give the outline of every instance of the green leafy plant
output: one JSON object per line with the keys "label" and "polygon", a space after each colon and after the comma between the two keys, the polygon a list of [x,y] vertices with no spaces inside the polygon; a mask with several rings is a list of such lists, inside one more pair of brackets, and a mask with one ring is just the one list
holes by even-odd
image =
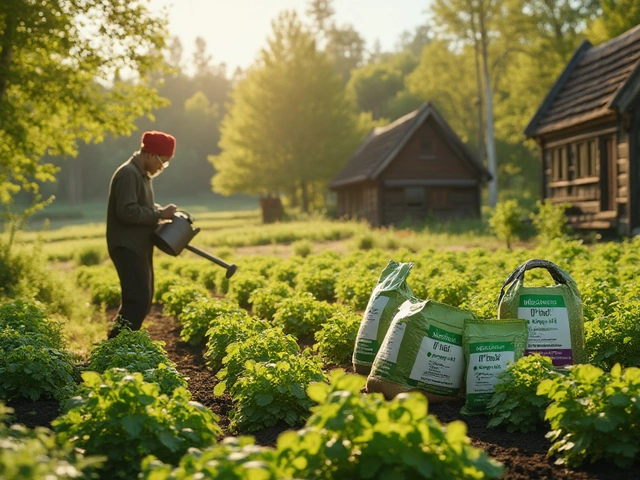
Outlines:
{"label": "green leafy plant", "polygon": [[232,314],[242,317],[248,317],[247,313],[236,305],[225,300],[212,298],[200,298],[186,305],[179,318],[180,323],[182,326],[180,333],[182,340],[192,345],[198,345],[204,343],[205,339],[205,335],[209,328],[216,323],[221,315]]}
{"label": "green leafy plant", "polygon": [[252,272],[244,272],[244,274],[234,279],[230,286],[228,293],[228,298],[232,301],[237,303],[240,307],[249,309],[251,306],[250,297],[253,291],[257,289],[262,288],[266,285],[266,279]]}
{"label": "green leafy plant", "polygon": [[307,240],[298,240],[292,244],[292,247],[294,254],[302,258],[308,257],[312,252],[312,247],[311,243]]}
{"label": "green leafy plant", "polygon": [[309,356],[286,355],[281,357],[277,362],[256,362],[249,360],[245,363],[243,373],[230,391],[235,407],[230,413],[230,429],[245,432],[251,432],[273,426],[282,421],[293,427],[303,422],[309,416],[309,409],[313,404],[306,394],[306,389],[311,382],[323,381],[324,377],[320,362]]}
{"label": "green leafy plant", "polygon": [[222,366],[222,360],[227,354],[227,349],[230,344],[244,340],[269,328],[269,324],[265,322],[249,316],[244,312],[232,312],[220,314],[213,326],[206,333],[207,339],[205,357],[208,367],[216,374]]}
{"label": "green leafy plant", "polygon": [[155,279],[154,301],[158,302],[162,302],[163,296],[176,287],[181,286],[193,285],[194,283],[174,273],[166,273],[161,270]]}
{"label": "green leafy plant", "polygon": [[357,335],[361,321],[361,315],[345,309],[337,309],[335,312],[320,329],[314,335],[316,343],[314,347],[320,354],[325,361],[336,364],[341,364],[350,363],[354,348]]}
{"label": "green leafy plant", "polygon": [[337,272],[331,269],[314,268],[310,266],[298,273],[297,280],[297,290],[310,293],[318,300],[331,301],[335,301],[335,287],[337,279]]}
{"label": "green leafy plant", "polygon": [[506,242],[507,248],[510,249],[512,241],[520,237],[523,226],[522,219],[524,212],[517,200],[505,200],[507,201],[498,202],[496,206],[493,214],[489,220],[489,224],[498,239]]}
{"label": "green leafy plant", "polygon": [[537,201],[536,204],[538,211],[537,213],[531,213],[530,217],[537,232],[539,240],[544,244],[554,239],[566,237],[568,233],[566,211],[572,205],[567,203],[555,204],[548,200],[543,201]]}
{"label": "green leafy plant", "polygon": [[161,303],[163,303],[163,313],[174,316],[179,318],[185,308],[190,304],[209,297],[209,293],[206,288],[198,284],[193,283],[181,284],[170,287],[168,291],[161,296]]}
{"label": "green leafy plant", "polygon": [[492,460],[483,452],[471,446],[466,433],[466,425],[458,421],[450,422],[445,429],[433,416],[428,415],[426,398],[418,393],[401,394],[388,403],[381,394],[362,395],[360,391],[365,382],[364,378],[334,370],[330,378],[330,384],[314,383],[308,389],[308,396],[320,405],[311,408],[312,414],[303,430],[283,433],[279,438],[277,445],[278,464],[287,478],[302,478],[329,479],[411,478],[446,479],[497,478],[504,472],[501,464]]}
{"label": "green leafy plant", "polygon": [[271,328],[248,337],[244,340],[230,344],[227,348],[227,354],[223,359],[223,368],[218,372],[218,376],[222,381],[215,386],[214,393],[220,396],[227,388],[232,389],[237,380],[243,373],[246,361],[250,359],[256,362],[276,362],[288,355],[295,355],[299,353],[299,348],[295,339],[291,335],[287,335],[279,328]]}
{"label": "green leafy plant", "polygon": [[300,339],[309,338],[324,325],[335,312],[335,308],[330,305],[326,302],[316,300],[311,293],[304,293],[293,297],[284,299],[278,303],[276,312],[273,317],[273,323],[283,329],[287,334],[291,334]]}
{"label": "green leafy plant", "polygon": [[176,388],[187,388],[188,386],[187,382],[184,376],[177,371],[174,367],[160,363],[157,368],[148,369],[143,372],[143,378],[145,382],[158,384],[161,394],[165,394],[171,396]]}
{"label": "green leafy plant", "polygon": [[99,265],[93,266],[82,266],[77,269],[76,280],[78,285],[89,290],[92,303],[98,305],[104,305],[107,307],[115,307],[119,305],[121,294],[119,281],[115,269]]}
{"label": "green leafy plant", "polygon": [[253,437],[228,437],[218,444],[203,450],[190,449],[188,453],[182,457],[177,467],[162,462],[151,456],[143,460],[141,478],[143,480],[189,480],[201,478],[232,480],[277,480],[281,478],[276,467],[273,450],[255,445]]}
{"label": "green leafy plant", "polygon": [[102,373],[112,368],[123,368],[130,372],[143,372],[150,369],[154,369],[163,364],[174,367],[174,363],[169,360],[163,348],[164,342],[151,340],[148,331],[134,331],[124,328],[116,337],[104,340],[95,345],[91,352],[88,363],[88,369],[97,372]]}
{"label": "green leafy plant", "polygon": [[249,303],[252,304],[252,310],[255,315],[261,318],[271,321],[277,309],[277,305],[279,301],[285,298],[289,298],[293,296],[293,290],[286,282],[274,282],[262,288],[257,289],[252,292],[249,299]]}
{"label": "green leafy plant", "polygon": [[52,348],[60,349],[64,349],[64,342],[61,323],[51,319],[47,316],[44,310],[38,302],[27,302],[20,300],[3,303],[0,307],[0,328],[10,328],[22,334],[36,334],[41,335],[41,342]]}
{"label": "green leafy plant", "polygon": [[303,261],[297,257],[295,257],[288,260],[280,262],[271,267],[268,273],[269,277],[272,281],[285,282],[291,287],[295,287],[297,275]]}
{"label": "green leafy plant", "polygon": [[171,396],[160,395],[158,384],[144,382],[142,374],[138,373],[131,374],[121,369],[112,369],[101,375],[94,372],[86,372],[81,375],[84,381],[81,395],[68,401],[66,413],[53,422],[59,441],[84,450],[88,455],[103,455],[107,457],[101,477],[128,479],[137,477],[142,459],[148,455],[153,455],[165,462],[176,464],[190,447],[203,448],[215,443],[216,437],[222,433],[217,423],[218,417],[199,403],[191,401],[187,389],[177,387]]}
{"label": "green leafy plant", "polygon": [[550,402],[548,398],[536,395],[537,388],[543,380],[555,378],[559,374],[555,370],[549,357],[537,355],[524,356],[516,362],[508,366],[506,370],[499,376],[500,381],[495,386],[495,392],[488,406],[488,412],[491,418],[488,423],[488,427],[505,426],[509,432],[521,432],[525,433],[534,431],[543,423],[545,411]]}
{"label": "green leafy plant", "polygon": [[551,401],[544,418],[550,422],[551,429],[547,435],[551,443],[549,455],[557,455],[556,464],[578,467],[588,460],[592,463],[601,459],[615,463],[618,467],[630,467],[640,456],[640,368],[630,367],[623,371],[620,365],[615,365],[609,374],[601,369],[587,364],[572,366],[567,375],[545,380],[539,384],[537,395],[546,395]]}
{"label": "green leafy plant", "polygon": [[337,278],[335,287],[336,299],[341,303],[349,306],[359,311],[365,310],[372,292],[377,282],[376,273],[372,270],[363,266],[358,266],[341,273]]}
{"label": "green leafy plant", "polygon": [[99,265],[106,257],[106,251],[104,248],[97,246],[85,246],[76,252],[74,256],[75,261],[77,265],[82,266],[88,266]]}

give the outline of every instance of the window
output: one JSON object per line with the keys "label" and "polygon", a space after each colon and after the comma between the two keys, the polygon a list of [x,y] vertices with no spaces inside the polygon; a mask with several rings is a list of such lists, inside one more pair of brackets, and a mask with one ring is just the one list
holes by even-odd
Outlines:
{"label": "window", "polygon": [[425,191],[425,187],[407,187],[404,189],[405,197],[405,202],[407,206],[423,206],[426,198]]}
{"label": "window", "polygon": [[420,158],[434,158],[435,156],[434,152],[433,143],[431,139],[422,139],[420,145]]}

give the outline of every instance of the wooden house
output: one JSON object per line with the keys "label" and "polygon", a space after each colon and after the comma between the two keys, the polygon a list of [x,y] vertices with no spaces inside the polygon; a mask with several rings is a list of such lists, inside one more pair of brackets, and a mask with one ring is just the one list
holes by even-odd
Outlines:
{"label": "wooden house", "polygon": [[490,177],[489,173],[453,131],[431,103],[426,103],[419,109],[399,119],[387,126],[373,129],[344,168],[329,185],[336,192],[339,216],[367,219],[372,225],[383,225],[398,224],[405,220],[419,221],[429,216],[448,218],[480,215],[481,187]]}
{"label": "wooden house", "polygon": [[577,50],[525,130],[527,137],[535,139],[538,144],[542,170],[542,197],[556,203],[570,202],[573,206],[567,212],[571,224],[577,228],[600,229],[615,229],[629,236],[640,227],[639,189],[640,182],[640,25],[617,37],[596,47],[585,41]]}

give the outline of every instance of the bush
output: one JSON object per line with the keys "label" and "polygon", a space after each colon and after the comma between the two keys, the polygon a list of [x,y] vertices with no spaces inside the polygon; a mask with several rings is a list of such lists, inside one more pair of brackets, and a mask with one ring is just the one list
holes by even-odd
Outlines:
{"label": "bush", "polygon": [[365,382],[365,378],[333,370],[329,384],[315,383],[308,388],[308,396],[320,405],[311,408],[312,414],[303,430],[283,433],[278,440],[276,451],[283,478],[347,479],[386,478],[434,479],[499,478],[503,472],[502,465],[488,457],[485,453],[471,446],[466,433],[466,425],[458,421],[450,422],[445,430],[436,418],[427,414],[428,403],[425,397],[417,393],[403,393],[388,403],[381,394],[362,395],[360,391]]}
{"label": "bush", "polygon": [[148,369],[143,372],[143,378],[145,382],[158,384],[161,394],[165,394],[171,396],[176,388],[187,388],[188,386],[187,382],[184,376],[177,371],[174,367],[160,363],[157,368]]}
{"label": "bush", "polygon": [[223,358],[227,355],[227,350],[228,346],[236,342],[242,341],[269,328],[269,324],[254,318],[250,317],[244,312],[234,312],[232,311],[219,316],[217,320],[206,333],[207,341],[206,345],[207,349],[204,355],[208,367],[216,374],[221,367]]}
{"label": "bush", "polygon": [[307,397],[306,390],[310,383],[324,380],[321,364],[313,358],[291,355],[282,357],[278,362],[255,362],[251,359],[245,363],[243,373],[231,389],[231,395],[236,407],[230,411],[230,429],[234,431],[251,432],[274,426],[282,420],[292,427],[306,420],[313,402]]}
{"label": "bush", "polygon": [[214,324],[221,315],[233,313],[241,317],[248,317],[247,313],[235,305],[225,300],[210,298],[200,298],[186,306],[180,316],[179,320],[182,326],[180,333],[181,339],[191,345],[198,345],[204,343],[206,333]]}
{"label": "bush", "polygon": [[359,235],[355,240],[357,250],[370,250],[374,248],[375,244],[375,240],[372,234],[368,233]]}
{"label": "bush", "polygon": [[192,283],[176,285],[171,286],[168,291],[162,295],[161,300],[163,304],[163,313],[180,318],[181,314],[186,307],[191,304],[199,301],[203,299],[209,298],[209,293],[206,288],[200,285]]}
{"label": "bush", "polygon": [[155,287],[154,300],[157,302],[162,302],[162,297],[175,287],[189,285],[193,285],[193,283],[173,273],[161,273],[155,277]]}
{"label": "bush", "polygon": [[516,200],[506,200],[508,201],[498,202],[494,212],[489,220],[489,224],[494,232],[498,239],[506,242],[507,248],[511,249],[511,242],[520,236],[523,227],[522,220],[524,213]]}
{"label": "bush", "polygon": [[231,282],[228,293],[228,298],[232,301],[237,303],[240,307],[248,309],[251,307],[250,297],[253,291],[262,288],[266,285],[266,279],[253,272],[244,272],[244,274],[240,276],[232,282]]}
{"label": "bush", "polygon": [[97,246],[85,246],[76,252],[74,256],[75,261],[78,266],[89,266],[98,265],[103,262],[106,257],[106,253],[105,249]]}
{"label": "bush", "polygon": [[227,354],[223,359],[223,368],[219,371],[218,376],[222,381],[214,389],[215,395],[221,395],[227,389],[232,389],[239,377],[243,374],[246,361],[250,359],[256,362],[276,362],[288,355],[295,355],[299,354],[299,347],[295,339],[278,328],[271,328],[249,337],[244,340],[230,344],[227,348]]}
{"label": "bush", "polygon": [[312,247],[311,243],[307,240],[299,240],[292,244],[294,254],[300,257],[305,258],[312,253]]}
{"label": "bush", "polygon": [[160,394],[158,385],[144,382],[141,373],[130,374],[120,368],[105,372],[103,376],[94,372],[82,373],[83,383],[82,396],[75,397],[68,402],[66,413],[52,423],[61,443],[82,449],[89,455],[105,455],[106,459],[101,478],[135,479],[140,470],[141,460],[148,455],[153,455],[165,462],[176,464],[190,447],[201,448],[211,445],[222,432],[217,423],[218,417],[199,403],[191,401],[186,388],[176,388],[171,397]]}
{"label": "bush", "polygon": [[569,203],[555,204],[547,200],[543,201],[537,201],[536,205],[538,209],[538,213],[532,213],[530,217],[537,232],[539,240],[544,244],[554,239],[568,236],[567,219],[565,211],[572,206]]}
{"label": "bush", "polygon": [[0,304],[0,329],[10,328],[23,335],[30,334],[34,334],[41,335],[41,342],[47,346],[60,350],[64,348],[64,342],[61,323],[48,318],[44,311],[38,303],[25,302],[20,300]]}
{"label": "bush", "polygon": [[295,257],[285,261],[281,261],[270,268],[268,273],[270,280],[287,283],[291,287],[295,287],[297,274],[300,269],[303,261]]}
{"label": "bush", "polygon": [[550,402],[546,397],[541,397],[536,395],[537,388],[542,381],[559,375],[555,370],[549,357],[537,355],[532,355],[520,358],[516,363],[509,365],[505,371],[499,375],[499,383],[495,385],[495,392],[488,406],[488,413],[491,418],[488,424],[489,428],[501,425],[506,426],[509,432],[520,432],[525,433],[534,431],[543,423],[545,410]]}
{"label": "bush", "polygon": [[623,371],[620,365],[615,365],[609,374],[592,365],[575,365],[567,375],[543,381],[538,388],[537,395],[544,395],[550,399],[551,403],[546,411],[545,419],[549,421],[551,429],[547,435],[551,443],[549,455],[557,455],[556,464],[566,465],[572,468],[579,467],[587,459],[592,463],[602,459],[613,462],[620,467],[630,467],[640,456],[640,409],[637,402],[640,397],[640,369],[631,367]]}
{"label": "bush", "polygon": [[335,286],[336,299],[341,303],[348,305],[356,310],[363,311],[365,310],[372,292],[377,283],[376,273],[371,269],[358,266],[338,274]]}
{"label": "bush", "polygon": [[361,315],[342,309],[338,309],[314,336],[317,343],[314,348],[318,350],[323,359],[327,362],[335,364],[343,364],[350,363],[354,348],[357,335],[361,321]]}
{"label": "bush", "polygon": [[285,333],[293,335],[300,339],[306,339],[310,337],[323,326],[334,313],[336,309],[326,302],[321,302],[317,300],[309,293],[304,293],[298,296],[284,299],[278,303],[276,312],[273,317],[273,323],[283,329]]}
{"label": "bush", "polygon": [[292,288],[286,282],[278,282],[269,284],[263,288],[259,288],[253,291],[250,296],[249,301],[252,305],[253,314],[261,318],[271,321],[277,309],[278,302],[285,298],[290,298],[294,293]]}
{"label": "bush", "polygon": [[313,268],[310,264],[308,267],[300,272],[297,277],[297,290],[310,293],[318,300],[322,300],[331,302],[335,300],[335,287],[338,274],[332,269]]}

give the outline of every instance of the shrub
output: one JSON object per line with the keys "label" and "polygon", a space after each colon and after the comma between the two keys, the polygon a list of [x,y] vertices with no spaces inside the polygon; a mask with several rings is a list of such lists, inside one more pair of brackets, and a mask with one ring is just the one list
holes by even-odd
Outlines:
{"label": "shrub", "polygon": [[83,449],[88,455],[105,455],[106,460],[101,477],[126,479],[137,478],[142,458],[152,454],[163,461],[175,464],[190,447],[202,448],[215,443],[216,436],[222,433],[217,423],[218,417],[199,403],[191,401],[186,389],[177,387],[171,396],[160,395],[158,385],[144,382],[141,373],[130,374],[120,368],[105,372],[103,376],[94,372],[84,372],[82,396],[75,397],[68,402],[66,413],[52,422],[60,443]]}
{"label": "shrub", "polygon": [[123,368],[130,372],[144,372],[150,369],[158,368],[160,364],[174,366],[167,356],[163,348],[164,342],[151,340],[148,331],[132,331],[124,328],[116,337],[104,340],[95,345],[90,355],[87,369],[101,373],[113,368]]}
{"label": "shrub", "polygon": [[253,291],[250,296],[249,301],[252,305],[253,314],[261,318],[271,321],[277,309],[278,302],[285,298],[290,298],[294,293],[292,288],[285,282],[278,282],[269,284],[263,288],[259,288]]}
{"label": "shrub", "polygon": [[229,299],[237,303],[240,307],[248,309],[251,307],[250,298],[252,292],[259,288],[263,288],[266,284],[266,279],[253,272],[246,272],[231,283],[229,288],[228,295]]}
{"label": "shrub", "polygon": [[154,300],[157,302],[161,302],[164,295],[177,286],[186,285],[192,285],[193,283],[183,278],[178,275],[171,273],[162,273],[157,275],[155,279],[155,287]]}
{"label": "shrub", "polygon": [[276,362],[288,354],[295,355],[299,353],[299,348],[295,339],[278,328],[271,328],[249,337],[244,340],[230,344],[227,348],[227,354],[223,359],[223,368],[219,371],[218,376],[223,381],[217,384],[214,390],[215,395],[221,395],[227,388],[231,390],[239,377],[243,374],[245,362],[250,359],[256,362]]}
{"label": "shrub", "polygon": [[354,348],[357,335],[362,318],[359,314],[342,309],[335,310],[335,312],[314,336],[317,343],[315,347],[325,361],[336,364],[343,364],[350,363]]}
{"label": "shrub", "polygon": [[501,425],[506,426],[509,433],[518,431],[524,433],[534,431],[543,423],[545,410],[550,402],[546,397],[537,396],[536,392],[540,383],[544,380],[553,378],[558,375],[553,366],[552,361],[549,357],[537,355],[532,355],[520,358],[516,363],[509,365],[505,371],[499,375],[499,383],[495,385],[495,392],[488,406],[488,412],[491,418],[488,424],[489,428]]}
{"label": "shrub", "polygon": [[571,205],[567,203],[555,204],[547,200],[543,201],[537,201],[536,205],[538,209],[538,213],[532,213],[530,217],[537,232],[540,241],[546,243],[554,239],[566,237],[568,233],[567,224],[567,218],[565,212]]}
{"label": "shrub", "polygon": [[312,247],[311,243],[307,240],[299,240],[292,244],[294,254],[300,257],[304,258],[308,256],[312,253]]}
{"label": "shrub", "polygon": [[419,393],[403,393],[388,403],[381,394],[362,395],[360,391],[365,382],[365,378],[333,370],[329,384],[315,383],[308,388],[308,396],[320,405],[311,408],[312,414],[303,430],[283,433],[278,440],[276,453],[284,478],[346,479],[385,478],[426,478],[430,479],[497,478],[504,472],[502,466],[471,445],[466,433],[466,425],[458,421],[450,422],[445,430],[436,418],[427,414],[427,400]]}
{"label": "shrub", "polygon": [[272,281],[285,282],[291,287],[295,287],[297,274],[303,262],[295,257],[294,258],[279,262],[270,268],[268,273],[269,277]]}
{"label": "shrub", "polygon": [[192,283],[189,284],[175,285],[170,288],[167,292],[162,295],[161,300],[164,305],[163,308],[163,313],[174,316],[179,318],[185,307],[193,303],[209,297],[209,292],[203,286]]}
{"label": "shrub", "polygon": [[279,478],[276,465],[273,460],[274,456],[273,450],[255,445],[253,437],[227,437],[221,443],[203,450],[191,449],[180,461],[178,467],[161,462],[154,457],[147,457],[142,464],[141,480],[189,480],[202,478],[232,480],[275,480]]}
{"label": "shrub", "polygon": [[176,388],[187,388],[188,386],[187,382],[184,376],[173,367],[160,363],[157,368],[148,369],[143,372],[143,378],[145,382],[158,384],[161,394],[165,394],[171,396]]}
{"label": "shrub", "polygon": [[371,233],[366,233],[359,235],[355,240],[357,250],[371,250],[375,245],[375,239]]}
{"label": "shrub", "polygon": [[76,252],[74,256],[75,261],[77,265],[82,266],[89,266],[98,265],[103,262],[106,257],[106,253],[105,249],[97,246],[85,246]]}
{"label": "shrub", "polygon": [[572,468],[578,467],[587,459],[592,463],[601,459],[614,462],[619,467],[630,467],[640,456],[640,410],[638,402],[640,395],[640,369],[631,367],[623,371],[620,365],[615,365],[609,373],[589,364],[573,366],[567,375],[542,381],[538,389],[537,394],[546,396],[552,401],[546,411],[545,419],[549,421],[551,428],[547,436],[551,443],[549,455],[557,455],[556,464],[566,465]]}
{"label": "shrub", "polygon": [[230,429],[234,431],[251,432],[271,427],[282,421],[293,427],[306,420],[313,402],[307,397],[306,390],[310,383],[324,380],[321,364],[313,358],[288,355],[275,362],[255,362],[251,359],[245,363],[243,373],[231,389],[231,395],[236,407],[230,411]]}
{"label": "shrub", "polygon": [[335,287],[336,299],[341,303],[348,305],[357,310],[361,311],[365,310],[372,292],[377,283],[376,275],[373,270],[359,266],[340,273],[337,277]]}
{"label": "shrub", "polygon": [[517,200],[507,200],[502,202],[498,202],[494,212],[489,220],[489,224],[494,232],[498,239],[506,242],[507,248],[511,249],[511,242],[520,236],[523,227],[522,220],[524,213]]}
{"label": "shrub", "polygon": [[269,328],[269,324],[254,318],[250,317],[244,312],[234,312],[232,311],[219,316],[217,320],[206,333],[207,341],[206,345],[207,349],[204,355],[208,367],[216,374],[221,367],[223,358],[227,355],[227,350],[228,346],[236,342],[242,341]]}
{"label": "shrub", "polygon": [[192,345],[198,345],[204,343],[207,330],[214,324],[221,315],[232,313],[242,317],[248,317],[247,313],[235,305],[225,300],[210,298],[200,298],[186,306],[181,314],[179,319],[182,326],[180,333],[182,340]]}
{"label": "shrub", "polygon": [[334,313],[335,309],[325,301],[321,302],[317,300],[309,293],[304,293],[298,296],[284,299],[278,303],[276,312],[273,317],[273,323],[283,329],[285,333],[293,335],[301,339],[305,339],[310,337],[323,326]]}
{"label": "shrub", "polygon": [[310,293],[318,300],[335,301],[335,286],[337,278],[337,272],[332,269],[313,268],[312,265],[298,273],[297,280],[297,290]]}
{"label": "shrub", "polygon": [[0,328],[10,328],[21,334],[34,334],[41,335],[41,341],[51,348],[64,349],[64,342],[61,323],[48,318],[45,312],[38,303],[25,302],[20,300],[0,304]]}

